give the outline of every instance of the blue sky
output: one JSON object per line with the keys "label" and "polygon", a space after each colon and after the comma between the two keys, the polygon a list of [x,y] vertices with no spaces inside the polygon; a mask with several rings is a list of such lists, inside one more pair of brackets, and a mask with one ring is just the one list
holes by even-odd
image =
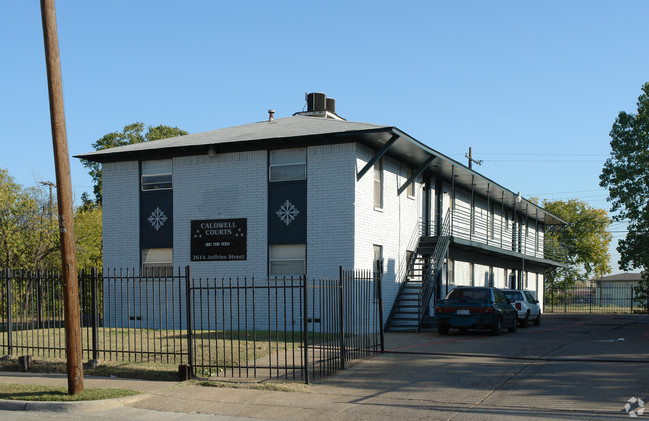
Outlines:
{"label": "blue sky", "polygon": [[[580,198],[595,207],[608,209],[607,192],[598,186],[598,176],[610,150],[608,133],[619,111],[635,112],[642,85],[649,80],[649,2],[641,0],[592,1],[330,1],[324,2],[272,1],[57,1],[57,13],[70,155],[91,151],[91,142],[134,121],[177,126],[192,133],[264,120],[270,107],[280,118],[303,109],[305,92],[324,92],[337,99],[337,112],[348,120],[393,125],[440,152],[462,162],[471,145],[475,158],[484,161],[477,171],[526,197],[554,199]],[[55,180],[49,116],[40,5],[35,1],[4,1],[0,7],[0,121],[3,129],[0,145],[0,164],[23,186]],[[75,200],[93,188],[87,172],[75,158],[70,159]],[[622,224],[613,224],[614,246],[624,234]]]}

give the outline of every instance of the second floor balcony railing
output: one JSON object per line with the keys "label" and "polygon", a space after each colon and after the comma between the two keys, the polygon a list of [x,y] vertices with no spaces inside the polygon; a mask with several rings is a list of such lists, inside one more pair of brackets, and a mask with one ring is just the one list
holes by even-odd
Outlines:
{"label": "second floor balcony railing", "polygon": [[488,246],[494,247],[537,258],[550,260],[563,263],[566,255],[565,247],[552,238],[546,238],[542,225],[534,224],[527,225],[523,222],[509,220],[498,215],[494,215],[483,209],[477,209],[472,213],[468,206],[457,205],[453,211],[451,233],[452,237],[476,242]]}

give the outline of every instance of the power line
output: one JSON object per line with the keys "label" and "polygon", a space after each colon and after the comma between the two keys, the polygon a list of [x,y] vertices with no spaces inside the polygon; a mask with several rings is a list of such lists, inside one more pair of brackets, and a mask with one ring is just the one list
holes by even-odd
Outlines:
{"label": "power line", "polygon": [[572,154],[566,153],[513,153],[507,152],[503,153],[499,152],[483,153],[481,152],[482,155],[489,155],[512,156],[604,156],[608,157],[610,154],[596,154],[576,153]]}

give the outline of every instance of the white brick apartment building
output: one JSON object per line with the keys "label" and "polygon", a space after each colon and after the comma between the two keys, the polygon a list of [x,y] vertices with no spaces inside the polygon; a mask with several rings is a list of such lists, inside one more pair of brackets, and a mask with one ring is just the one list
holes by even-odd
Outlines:
{"label": "white brick apartment building", "polygon": [[78,157],[103,163],[103,239],[105,268],[149,268],[190,266],[193,277],[306,275],[316,277],[337,277],[339,267],[370,269],[377,258],[383,260],[385,322],[395,325],[405,307],[407,288],[415,288],[420,295],[418,307],[425,307],[456,285],[483,285],[534,290],[542,300],[544,268],[560,264],[544,247],[544,227],[564,222],[515,193],[425,145],[395,127],[347,121],[335,114],[335,102],[323,94],[308,94],[308,110],[289,117],[88,153]]}

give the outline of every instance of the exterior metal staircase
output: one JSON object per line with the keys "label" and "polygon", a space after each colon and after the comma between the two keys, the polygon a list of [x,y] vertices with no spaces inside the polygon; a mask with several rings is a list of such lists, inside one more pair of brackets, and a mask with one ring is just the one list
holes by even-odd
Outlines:
{"label": "exterior metal staircase", "polygon": [[441,275],[444,259],[450,243],[450,209],[444,219],[439,235],[435,237],[419,236],[417,243],[416,252],[406,255],[405,274],[401,277],[402,281],[399,291],[386,323],[386,330],[393,331],[418,332],[421,328],[437,282]]}

